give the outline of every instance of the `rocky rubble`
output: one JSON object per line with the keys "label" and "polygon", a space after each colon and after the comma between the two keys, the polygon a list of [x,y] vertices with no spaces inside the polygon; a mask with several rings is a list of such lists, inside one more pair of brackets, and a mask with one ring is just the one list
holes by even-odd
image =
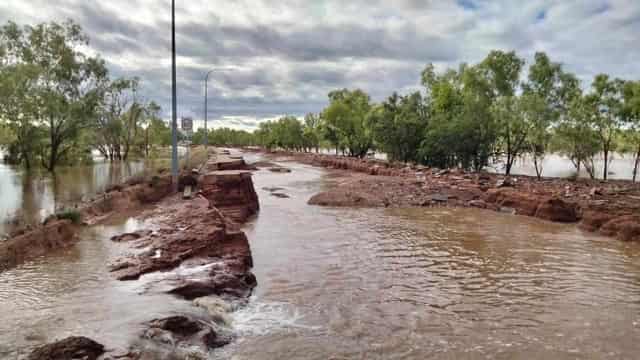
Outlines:
{"label": "rocky rubble", "polygon": [[181,298],[205,309],[209,316],[202,317],[192,314],[169,314],[165,317],[150,320],[144,324],[138,339],[133,341],[129,349],[107,352],[104,359],[118,359],[141,360],[163,358],[203,358],[209,350],[227,344],[233,337],[226,323],[226,313],[234,307],[230,304],[243,304],[250,295],[257,282],[251,270],[253,264],[249,243],[239,226],[259,210],[258,200],[248,168],[244,160],[222,155],[211,160],[202,166],[202,175],[196,176],[198,192],[194,199],[184,200],[180,195],[161,188],[143,191],[142,197],[127,189],[113,190],[121,194],[110,195],[107,200],[87,205],[95,212],[93,216],[100,216],[116,209],[123,204],[146,201],[151,198],[160,200],[154,208],[147,208],[140,215],[151,228],[113,236],[112,241],[127,244],[133,252],[114,261],[109,267],[114,277],[122,281],[134,281],[151,272],[161,272],[162,276],[149,279],[141,279],[146,292],[160,292]]}
{"label": "rocky rubble", "polygon": [[244,170],[228,170],[224,171],[214,171],[203,175],[201,179],[201,187],[200,191],[203,196],[208,199],[211,206],[220,210],[226,217],[239,223],[245,222],[250,216],[255,214],[259,209],[258,199],[251,178],[251,172]]}
{"label": "rocky rubble", "polygon": [[[251,270],[253,264],[249,243],[239,226],[250,216],[258,211],[258,200],[249,171],[235,169],[231,170],[208,170],[198,177],[198,195],[194,200],[185,201],[177,194],[163,200],[147,217],[155,221],[154,231],[140,231],[112,237],[114,241],[126,241],[133,247],[144,250],[116,261],[109,267],[117,279],[125,281],[135,280],[148,273],[162,271],[167,275],[146,284],[147,291],[162,292],[190,301],[207,309],[212,319],[195,319],[193,315],[181,314],[153,320],[145,325],[145,330],[140,336],[141,342],[130,349],[128,358],[133,359],[153,358],[151,350],[175,353],[182,353],[184,349],[203,353],[227,343],[233,338],[226,327],[225,314],[231,307],[220,304],[242,303],[251,293],[257,282]],[[202,168],[207,169],[220,169],[210,161]],[[233,161],[241,168],[245,162]]]}
{"label": "rocky rubble", "polygon": [[69,360],[73,359],[94,360],[98,359],[105,351],[104,346],[92,340],[85,337],[71,337],[49,344],[40,347],[36,349],[28,356],[27,360]]}

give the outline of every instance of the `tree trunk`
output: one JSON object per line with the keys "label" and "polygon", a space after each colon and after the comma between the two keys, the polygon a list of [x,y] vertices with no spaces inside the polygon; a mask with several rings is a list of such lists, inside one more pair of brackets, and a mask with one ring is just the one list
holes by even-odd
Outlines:
{"label": "tree trunk", "polygon": [[57,158],[58,154],[59,144],[54,135],[52,133],[51,138],[51,145],[49,157],[49,161],[47,166],[47,170],[50,172],[54,172],[55,168],[57,164]]}
{"label": "tree trunk", "polygon": [[[30,151],[23,146],[20,146],[21,150],[20,150],[24,163],[26,169],[29,170],[31,167],[30,155]],[[19,140],[21,145],[26,143],[22,140]]]}
{"label": "tree trunk", "polygon": [[56,163],[56,158],[58,149],[58,145],[55,134],[55,128],[56,130],[55,124],[52,118],[50,118],[49,121],[50,130],[49,128],[50,135],[49,133],[51,145],[48,163],[46,167],[49,172],[54,172],[55,167]]}
{"label": "tree trunk", "polygon": [[603,176],[603,180],[607,181],[608,169],[608,162],[609,152],[608,148],[605,148],[603,152],[604,154],[604,165]]}
{"label": "tree trunk", "polygon": [[129,151],[129,144],[127,144],[129,143],[125,144],[125,146],[122,158],[123,161],[126,161],[128,157]]}
{"label": "tree trunk", "polygon": [[533,157],[536,174],[538,180],[541,180],[542,170],[543,172],[542,166],[541,159],[537,158],[539,157],[535,155]]}
{"label": "tree trunk", "polygon": [[507,154],[507,160],[505,170],[505,175],[508,176],[510,175],[511,170],[513,162],[513,157],[509,154]]}
{"label": "tree trunk", "polygon": [[636,183],[638,171],[640,167],[640,146],[639,146],[636,153],[634,165],[632,182]]}
{"label": "tree trunk", "polygon": [[587,163],[586,159],[584,163],[585,168],[589,175],[592,180],[594,180],[596,176],[596,172],[594,159],[592,158],[591,157]]}
{"label": "tree trunk", "polygon": [[[23,158],[25,167],[27,170],[31,169],[31,165],[30,160],[28,154],[23,153]],[[635,174],[634,175],[635,177]]]}
{"label": "tree trunk", "polygon": [[[146,130],[145,128],[145,157],[148,158],[149,156],[149,133],[148,126]],[[206,134],[205,135],[206,137]]]}

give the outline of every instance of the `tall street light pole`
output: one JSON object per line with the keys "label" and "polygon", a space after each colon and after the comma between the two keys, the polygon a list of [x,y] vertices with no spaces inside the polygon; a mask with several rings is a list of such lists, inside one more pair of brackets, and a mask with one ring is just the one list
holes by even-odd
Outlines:
{"label": "tall street light pole", "polygon": [[208,78],[211,73],[216,70],[212,70],[208,71],[205,77],[204,88],[205,86],[204,93],[204,143],[205,149],[207,148],[208,144],[208,133],[207,129],[208,109]]}
{"label": "tall street light pole", "polygon": [[204,81],[204,133],[205,131],[203,143],[205,147],[205,149],[208,145],[207,121],[208,119],[208,79],[210,74],[217,71],[222,71],[229,70],[231,69],[224,68],[221,68],[217,69],[213,69],[207,72]]}
{"label": "tall street light pole", "polygon": [[177,139],[177,111],[176,78],[176,55],[175,32],[175,0],[172,0],[172,7],[171,11],[172,21],[172,167],[171,165],[172,173],[172,181],[174,189],[177,189],[178,177],[178,162]]}

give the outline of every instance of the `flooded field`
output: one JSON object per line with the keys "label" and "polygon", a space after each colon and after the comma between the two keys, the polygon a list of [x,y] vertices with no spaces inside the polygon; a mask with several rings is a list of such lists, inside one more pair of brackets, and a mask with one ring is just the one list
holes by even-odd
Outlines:
{"label": "flooded field", "polygon": [[98,160],[95,164],[70,167],[60,167],[54,176],[43,171],[35,171],[29,172],[19,167],[11,166],[0,162],[0,217],[0,235],[9,232],[16,223],[37,224],[57,209],[66,206],[72,206],[79,202],[105,190],[109,185],[121,183],[130,177],[143,173],[146,164],[142,161],[111,163]]}

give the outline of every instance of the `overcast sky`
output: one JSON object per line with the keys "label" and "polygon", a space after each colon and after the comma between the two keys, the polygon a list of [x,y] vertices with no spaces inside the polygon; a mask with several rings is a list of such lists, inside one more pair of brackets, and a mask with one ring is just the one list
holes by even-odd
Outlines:
{"label": "overcast sky", "polygon": [[[536,51],[546,51],[553,60],[561,62],[588,84],[593,75],[602,72],[629,79],[640,78],[640,0],[360,0],[177,0],[178,116],[191,116],[198,120],[203,118],[203,76],[211,68],[227,69],[211,75],[209,95],[209,116],[214,126],[255,127],[259,121],[285,114],[300,116],[308,112],[318,112],[325,106],[327,92],[337,88],[362,88],[378,102],[395,91],[404,92],[419,89],[419,74],[429,61],[439,68],[480,61],[491,49],[515,50],[529,61]],[[0,22],[12,20],[21,24],[72,19],[81,24],[91,40],[91,47],[106,60],[113,76],[137,76],[141,78],[146,98],[162,104],[165,118],[170,116],[171,79],[170,74],[170,0],[1,0],[0,5]]]}

